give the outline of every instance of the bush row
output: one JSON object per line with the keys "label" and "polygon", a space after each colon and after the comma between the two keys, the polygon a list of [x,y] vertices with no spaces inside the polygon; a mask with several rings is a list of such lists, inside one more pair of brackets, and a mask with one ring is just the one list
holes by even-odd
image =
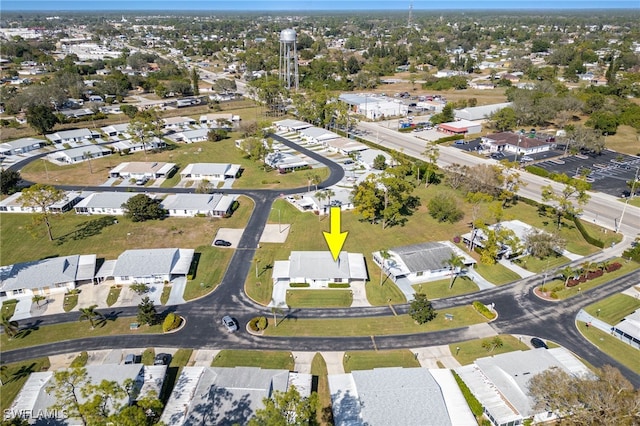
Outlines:
{"label": "bush row", "polygon": [[468,387],[455,371],[451,370],[452,373],[466,401],[473,414],[477,417],[483,416],[484,410],[482,405],[471,392]]}
{"label": "bush row", "polygon": [[[546,177],[552,180],[564,183],[564,178],[569,177],[563,173],[561,174],[550,172],[543,168],[538,166],[533,165],[525,166],[525,170],[530,173],[543,177]],[[573,178],[569,178],[568,183],[573,185],[578,179]],[[587,190],[590,190],[592,186],[590,183],[587,183]],[[580,180],[580,185],[584,184],[584,181]]]}
{"label": "bush row", "polygon": [[165,318],[162,326],[163,332],[168,332],[175,329],[179,327],[181,323],[181,317],[171,312]]}
{"label": "bush row", "polygon": [[350,284],[348,283],[329,283],[328,286],[330,288],[350,288]]}
{"label": "bush row", "polygon": [[474,301],[473,303],[473,307],[481,314],[490,320],[494,319],[496,316],[496,314],[487,308],[482,302],[478,301]]}
{"label": "bush row", "polygon": [[433,142],[435,144],[441,144],[446,142],[455,141],[459,140],[464,139],[464,136],[458,135],[451,135],[453,136],[448,136],[438,139]]}
{"label": "bush row", "polygon": [[310,287],[310,284],[308,283],[291,283],[288,285],[292,288],[305,288]]}
{"label": "bush row", "polygon": [[640,262],[640,243],[635,243],[635,246],[634,246],[623,252],[623,257],[634,260],[634,261],[639,262]]}
{"label": "bush row", "polygon": [[572,220],[583,237],[588,243],[595,246],[599,248],[604,248],[604,242],[590,235],[587,230],[582,223],[582,221],[576,216],[571,216]]}
{"label": "bush row", "polygon": [[[578,278],[572,278],[567,281],[567,287],[573,287],[581,283],[584,283],[590,280],[600,277],[604,274],[604,270],[598,270],[594,271],[589,271],[580,275]],[[623,266],[618,262],[614,262],[606,267],[605,270],[607,273],[612,272],[618,270]]]}

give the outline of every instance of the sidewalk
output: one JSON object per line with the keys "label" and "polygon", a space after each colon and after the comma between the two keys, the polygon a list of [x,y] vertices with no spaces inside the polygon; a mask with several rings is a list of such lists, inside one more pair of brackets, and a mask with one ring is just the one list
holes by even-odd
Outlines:
{"label": "sidewalk", "polygon": [[511,270],[519,275],[523,278],[527,278],[536,275],[536,274],[523,268],[508,260],[504,259],[500,259],[499,262],[502,265]]}

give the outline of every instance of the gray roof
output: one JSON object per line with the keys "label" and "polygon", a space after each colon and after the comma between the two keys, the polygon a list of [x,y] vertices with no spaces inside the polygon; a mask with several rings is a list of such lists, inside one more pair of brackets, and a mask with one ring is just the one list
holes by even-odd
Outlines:
{"label": "gray roof", "polygon": [[325,129],[316,127],[310,127],[300,130],[299,133],[305,136],[325,140],[335,139],[341,137],[335,133]]}
{"label": "gray roof", "polygon": [[0,267],[0,291],[8,291],[22,289],[32,289],[39,288],[76,281],[76,277],[80,255],[72,255],[10,265]]}
{"label": "gray roof", "polygon": [[122,253],[118,258],[113,272],[113,276],[121,277],[122,276],[139,277],[156,275],[175,274],[185,275],[188,273],[194,253],[194,249],[164,248],[159,249],[150,249],[128,250]]}
{"label": "gray roof", "polygon": [[196,129],[183,131],[179,133],[184,139],[191,139],[196,138],[207,137],[209,130],[210,129],[204,128],[200,129]]}
{"label": "gray roof", "polygon": [[223,194],[169,194],[161,204],[164,209],[169,210],[177,209],[190,210],[210,211],[217,210],[218,205],[223,198]]}
{"label": "gray roof", "polygon": [[286,391],[289,383],[289,371],[285,370],[265,369],[249,367],[224,368],[220,367],[185,367],[178,379],[160,420],[166,425],[191,425],[246,424],[248,419],[254,415],[256,410],[263,408],[263,399],[272,395],[273,391]]}
{"label": "gray roof", "polygon": [[[90,144],[92,145],[87,145],[75,148],[68,149],[60,152],[66,155],[70,158],[82,157],[85,153],[96,154],[110,153],[111,151],[104,147],[96,145]],[[55,154],[51,154],[49,155],[55,156]]]}
{"label": "gray roof", "polygon": [[448,245],[438,242],[430,242],[393,248],[389,250],[399,256],[411,272],[415,272],[431,270],[438,270],[446,267],[446,263],[454,252]]}
{"label": "gray roof", "polygon": [[182,175],[190,174],[209,175],[224,175],[227,173],[231,173],[235,174],[241,166],[237,165],[233,165],[228,163],[191,163],[186,166],[180,173]]}
{"label": "gray roof", "polygon": [[0,144],[0,151],[20,149],[26,147],[31,147],[36,145],[40,146],[46,144],[46,141],[40,139],[32,138],[22,138],[16,140],[10,141]]}
{"label": "gray roof", "polygon": [[488,117],[495,112],[512,105],[511,101],[510,102],[502,103],[459,109],[455,109],[454,114],[455,118],[470,120],[479,120],[484,119]]}
{"label": "gray roof", "polygon": [[327,250],[323,251],[292,251],[289,258],[289,277],[294,278],[304,277],[310,279],[332,279],[336,278],[349,279],[367,279],[366,268],[364,261],[364,256],[359,253],[348,253],[343,251],[339,253],[338,262],[334,261],[330,251]]}
{"label": "gray roof", "polygon": [[342,375],[329,376],[334,417],[336,425],[392,425],[421,426],[425,424],[443,426],[452,425],[443,394],[439,385],[427,369],[421,368],[406,368],[396,367],[354,371],[346,376],[351,376],[351,384],[349,378]]}
{"label": "gray roof", "polygon": [[107,208],[118,209],[132,197],[138,194],[135,193],[118,192],[105,192],[101,193],[94,193],[88,196],[77,204],[75,207],[77,209],[82,207],[93,208]]}
{"label": "gray roof", "polygon": [[61,139],[80,138],[92,138],[93,134],[91,130],[87,128],[83,128],[81,129],[76,129],[60,131],[54,133],[46,136],[52,136],[55,140],[55,135]]}

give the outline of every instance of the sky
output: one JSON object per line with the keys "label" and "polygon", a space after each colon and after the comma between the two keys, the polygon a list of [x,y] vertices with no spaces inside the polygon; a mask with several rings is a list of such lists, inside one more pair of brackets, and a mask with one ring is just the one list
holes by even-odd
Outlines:
{"label": "sky", "polygon": [[0,0],[0,11],[77,11],[81,10],[110,11],[159,10],[171,11],[194,10],[213,11],[278,11],[361,10],[365,11],[378,10],[389,10],[408,11],[412,2],[414,11],[425,10],[519,10],[572,9],[577,11],[587,9],[640,9],[640,0],[460,0],[314,0],[150,0]]}

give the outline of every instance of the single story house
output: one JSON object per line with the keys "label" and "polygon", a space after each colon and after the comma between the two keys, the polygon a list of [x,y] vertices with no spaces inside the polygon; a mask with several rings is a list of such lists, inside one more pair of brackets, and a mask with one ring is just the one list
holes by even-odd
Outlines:
{"label": "single story house", "polygon": [[482,127],[481,123],[474,122],[467,120],[462,119],[462,120],[453,121],[453,122],[442,123],[437,126],[437,130],[444,133],[451,135],[459,135],[474,134],[482,132]]}
{"label": "single story house", "polygon": [[22,295],[34,295],[38,294],[45,295],[59,293],[64,293],[75,288],[77,284],[92,281],[95,275],[96,255],[71,255],[9,265],[0,267],[0,300],[10,299]]}
{"label": "single story house", "polygon": [[166,137],[175,142],[192,143],[203,142],[208,140],[208,135],[209,129],[205,128],[198,129],[180,131],[169,135]]}
{"label": "single story house", "polygon": [[265,158],[264,162],[268,165],[280,171],[280,173],[284,173],[296,170],[309,168],[309,163],[294,154],[282,152],[270,152]]}
{"label": "single story house", "polygon": [[334,261],[330,251],[292,251],[287,261],[274,261],[272,276],[273,282],[300,283],[307,283],[316,288],[327,287],[329,283],[350,283],[354,281],[365,281],[368,276],[364,256],[360,253],[350,253],[343,251],[339,254],[338,261]]}
{"label": "single story house", "polygon": [[472,426],[478,423],[466,402],[450,370],[442,369],[410,368],[394,367],[392,368],[376,368],[372,370],[355,370],[350,373],[329,375],[328,380],[331,397],[333,417],[336,425],[411,425],[416,426],[426,424],[442,426]]}
{"label": "single story house", "polygon": [[176,168],[176,164],[172,163],[156,162],[124,162],[109,171],[109,176],[113,178],[132,179],[137,179],[146,178],[150,179],[167,178]]}
{"label": "single story house", "polygon": [[291,372],[280,369],[265,369],[253,367],[184,367],[168,400],[160,419],[161,423],[168,426],[234,424],[244,425],[260,409],[264,408],[263,399],[272,397],[275,391],[286,392],[289,387],[294,385],[303,398],[311,394],[311,375]]}
{"label": "single story house", "polygon": [[124,211],[122,205],[128,201],[128,199],[138,194],[130,192],[97,192],[89,195],[74,206],[76,214],[99,215],[123,215]]}
{"label": "single story house", "polygon": [[221,163],[193,163],[187,165],[180,173],[182,179],[218,181],[222,181],[229,178],[236,178],[240,171],[241,166],[237,164]]}
{"label": "single story house", "polygon": [[[0,212],[21,213],[32,213],[39,210],[31,207],[22,207],[21,192],[17,192],[0,201]],[[50,205],[47,210],[56,213],[63,213],[71,209],[84,198],[83,192],[74,191],[70,191],[65,193],[64,198],[60,201]]]}
{"label": "single story house", "polygon": [[241,120],[240,116],[229,113],[213,113],[209,114],[201,115],[199,120],[200,124],[205,125],[208,127],[229,129],[229,130],[233,128],[233,125]]}
{"label": "single story house", "polygon": [[76,129],[61,131],[46,135],[47,139],[49,139],[52,143],[59,144],[77,142],[86,142],[99,137],[98,131],[97,133],[87,128],[80,129]]}
{"label": "single story house", "polygon": [[145,142],[144,146],[141,142],[135,142],[129,139],[121,140],[117,141],[110,145],[115,152],[122,153],[128,152],[131,153],[136,152],[140,152],[145,150],[150,150],[159,149],[165,147],[166,143],[162,140],[158,138],[153,138],[152,140]]}
{"label": "single story house", "polygon": [[162,248],[160,249],[149,249],[127,250],[121,254],[115,262],[105,262],[96,276],[103,278],[112,277],[116,284],[132,284],[137,283],[154,284],[166,282],[179,277],[186,277],[190,269],[194,253],[194,249]]}
{"label": "single story house", "polygon": [[529,382],[532,377],[551,368],[558,368],[569,374],[577,376],[591,376],[590,370],[567,349],[559,347],[551,349],[540,348],[526,351],[517,351],[476,359],[473,364],[458,367],[454,369],[483,407],[485,414],[495,426],[505,426],[522,425],[525,419],[532,418],[536,422],[553,421],[557,416],[553,413],[545,410],[541,412],[534,409],[535,402],[529,392]]}
{"label": "single story house", "polygon": [[356,161],[361,165],[368,169],[373,169],[375,159],[381,154],[385,159],[386,166],[391,166],[395,165],[395,161],[390,154],[384,151],[376,149],[365,149],[367,150],[359,151],[356,155]]}
{"label": "single story house", "polygon": [[15,155],[24,154],[31,151],[38,149],[46,145],[47,142],[43,140],[34,138],[23,138],[11,141],[0,144],[0,155],[6,156],[11,155]]}
{"label": "single story house", "polygon": [[176,116],[178,117],[168,117],[163,119],[163,127],[166,129],[189,129],[189,125],[190,126],[197,124],[196,120],[190,117]]}
{"label": "single story house", "polygon": [[283,119],[285,120],[276,121],[273,123],[278,131],[295,132],[311,127],[312,127],[312,124],[303,121],[290,119]]}
{"label": "single story house", "polygon": [[325,129],[316,127],[307,127],[309,128],[302,129],[298,132],[301,138],[306,141],[317,144],[320,143],[324,143],[330,140],[336,139],[340,137],[339,135],[335,133]]}
{"label": "single story house", "polygon": [[204,215],[212,217],[224,217],[231,214],[234,201],[236,197],[232,195],[216,194],[170,194],[161,203],[162,208],[166,209],[169,216],[186,217],[192,217],[200,215]]}
{"label": "single story house", "polygon": [[[488,229],[494,230],[505,229],[512,231],[516,238],[520,241],[524,241],[528,234],[537,229],[519,220],[510,220],[501,222],[488,226]],[[479,247],[483,248],[487,238],[486,233],[481,229],[477,228],[474,231],[460,235],[464,243],[468,246]],[[498,257],[511,257],[521,253],[513,253],[511,248],[505,244],[498,250]]]}
{"label": "single story house", "polygon": [[[127,382],[131,381],[133,386],[132,390],[112,401],[118,405],[128,406],[145,397],[150,396],[152,391],[160,395],[168,367],[164,365],[150,366],[139,364],[118,365],[114,364],[104,364],[102,365],[86,365],[87,378],[89,383],[97,386],[103,381],[114,381],[124,387]],[[5,412],[10,414],[17,413],[24,414],[34,424],[81,425],[82,421],[78,418],[58,418],[54,421],[37,416],[46,413],[68,415],[63,411],[53,412],[50,407],[57,402],[53,393],[47,392],[47,387],[53,383],[54,371],[31,373],[10,408]],[[86,397],[78,394],[80,403],[86,402]]]}
{"label": "single story house", "polygon": [[490,152],[509,152],[520,155],[527,155],[549,151],[552,147],[553,143],[543,140],[527,136],[520,133],[506,132],[502,132],[498,133],[490,134],[482,137],[482,144],[488,147]]}
{"label": "single story house", "polygon": [[640,310],[637,310],[626,316],[617,324],[612,329],[613,335],[626,342],[635,348],[640,349]]}
{"label": "single story house", "polygon": [[123,123],[119,124],[116,124],[103,127],[100,130],[109,138],[115,139],[119,139],[119,135],[123,135],[123,137],[127,139],[130,138],[129,129],[129,123]]}
{"label": "single story house", "polygon": [[67,118],[78,118],[90,116],[94,114],[93,110],[89,108],[79,108],[77,109],[63,109],[58,111],[58,113],[63,115]]}
{"label": "single story house", "polygon": [[487,105],[472,107],[468,107],[454,110],[454,115],[455,119],[472,121],[480,120],[484,120],[488,119],[491,115],[500,110],[507,107],[511,106],[513,104],[510,102],[506,102],[504,103],[499,103]]}
{"label": "single story house", "polygon": [[342,137],[338,137],[340,138],[336,138],[324,141],[323,145],[327,147],[330,151],[338,152],[344,155],[348,155],[357,153],[368,149],[368,146],[354,140],[349,139]]}
{"label": "single story house", "polygon": [[473,258],[449,241],[431,242],[398,247],[387,250],[388,258],[384,258],[380,252],[373,252],[373,261],[380,267],[396,282],[401,279],[405,279],[413,283],[418,283],[439,277],[448,277],[451,273],[451,269],[447,262],[453,255],[462,257],[465,267],[473,266],[476,262]]}
{"label": "single story house", "polygon": [[87,161],[87,160],[106,156],[111,154],[112,151],[102,146],[90,144],[91,145],[87,145],[55,152],[48,154],[47,157],[50,161],[54,161],[62,163],[71,164]]}

